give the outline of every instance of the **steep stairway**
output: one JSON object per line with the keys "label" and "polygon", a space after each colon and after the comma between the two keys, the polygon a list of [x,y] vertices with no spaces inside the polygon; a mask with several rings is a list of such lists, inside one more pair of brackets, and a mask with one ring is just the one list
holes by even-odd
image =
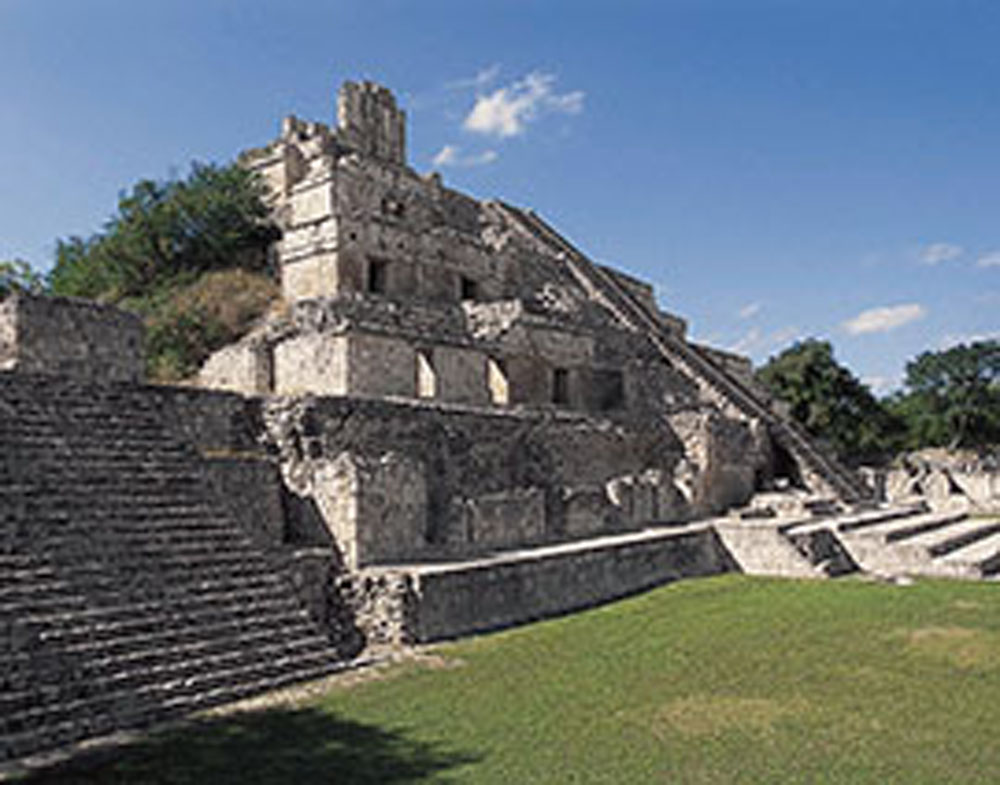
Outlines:
{"label": "steep stairway", "polygon": [[931,511],[921,504],[840,516],[827,520],[791,524],[783,529],[784,535],[800,546],[821,532],[831,532],[857,565],[865,571],[879,574],[966,578],[986,578],[1000,572],[1000,517],[973,518],[963,511]]}
{"label": "steep stairway", "polygon": [[869,500],[873,492],[861,478],[818,449],[798,425],[780,416],[756,393],[730,374],[726,373],[702,352],[665,328],[660,319],[604,269],[591,261],[536,214],[495,200],[489,205],[530,241],[561,258],[584,288],[606,306],[624,325],[646,334],[669,364],[696,382],[704,395],[724,406],[731,406],[744,416],[765,421],[774,440],[797,460],[808,484],[816,491],[827,490],[845,502],[854,503]]}
{"label": "steep stairway", "polygon": [[174,435],[156,399],[139,386],[85,384],[64,379],[0,374],[0,763],[122,729],[140,727],[281,685],[324,675],[338,668],[345,658],[337,645],[310,620],[273,555],[260,551],[204,486],[197,454]]}

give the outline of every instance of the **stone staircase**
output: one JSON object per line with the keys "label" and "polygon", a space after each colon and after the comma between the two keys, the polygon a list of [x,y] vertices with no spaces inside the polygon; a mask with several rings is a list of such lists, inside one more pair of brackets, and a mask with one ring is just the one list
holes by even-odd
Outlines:
{"label": "stone staircase", "polygon": [[846,502],[855,503],[870,499],[873,492],[860,477],[818,449],[798,425],[780,416],[756,393],[735,377],[720,368],[702,352],[665,328],[660,319],[604,269],[588,259],[554,229],[534,213],[497,201],[490,204],[506,221],[520,230],[521,234],[537,245],[560,257],[583,287],[614,314],[620,323],[645,333],[661,353],[667,362],[696,383],[705,397],[724,407],[732,407],[743,416],[766,422],[774,440],[797,460],[804,479],[814,491],[827,491]]}
{"label": "stone staircase", "polygon": [[1000,572],[1000,518],[971,518],[966,512],[930,511],[923,505],[907,506],[860,512],[818,521],[789,522],[781,527],[781,532],[804,552],[808,552],[807,542],[823,533],[832,535],[861,570],[877,574],[965,578],[987,578]]}
{"label": "stone staircase", "polygon": [[65,379],[0,374],[0,764],[118,730],[141,727],[292,682],[321,676],[340,667],[344,658],[337,645],[309,619],[275,556],[259,550],[203,484],[197,454],[172,433],[157,398],[139,386],[86,384]]}

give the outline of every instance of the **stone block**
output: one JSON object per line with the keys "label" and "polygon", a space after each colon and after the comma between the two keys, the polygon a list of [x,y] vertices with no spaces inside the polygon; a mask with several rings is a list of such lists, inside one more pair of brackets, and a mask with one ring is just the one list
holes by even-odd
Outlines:
{"label": "stone block", "polygon": [[355,568],[367,565],[403,561],[414,558],[425,550],[425,534],[427,523],[427,496],[423,467],[402,455],[389,453],[374,457],[344,452],[329,461],[321,461],[315,469],[312,494],[348,566]]}

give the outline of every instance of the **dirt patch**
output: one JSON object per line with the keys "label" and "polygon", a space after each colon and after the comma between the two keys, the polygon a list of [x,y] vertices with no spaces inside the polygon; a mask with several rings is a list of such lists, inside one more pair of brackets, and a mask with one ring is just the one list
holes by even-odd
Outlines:
{"label": "dirt patch", "polygon": [[1000,633],[978,628],[953,626],[951,627],[927,627],[908,631],[906,635],[907,647],[912,651],[946,661],[953,666],[964,669],[1000,668]]}
{"label": "dirt patch", "polygon": [[728,696],[700,695],[686,697],[669,702],[659,709],[654,716],[652,724],[653,733],[659,737],[668,733],[694,737],[716,735],[732,731],[770,733],[777,722],[786,717],[802,713],[807,710],[806,702],[799,699],[784,701],[772,699]]}

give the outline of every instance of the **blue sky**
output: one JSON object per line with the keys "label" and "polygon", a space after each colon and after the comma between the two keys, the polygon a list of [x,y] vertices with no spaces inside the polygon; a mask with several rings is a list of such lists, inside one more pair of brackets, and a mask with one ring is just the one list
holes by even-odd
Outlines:
{"label": "blue sky", "polygon": [[683,0],[597,2],[382,0],[331,2],[284,0],[0,0],[0,258],[20,257],[46,269],[57,237],[94,232],[114,210],[118,191],[140,178],[183,173],[192,159],[222,161],[276,136],[285,114],[331,122],[335,88],[347,78],[369,78],[391,86],[410,115],[410,163],[420,171],[439,169],[449,184],[484,198],[497,196],[538,210],[593,257],[655,283],[662,306],[689,319],[693,337],[750,354],[758,363],[801,336],[831,339],[841,362],[882,391],[901,378],[905,362],[921,351],[980,336],[1000,337],[1000,3],[957,0]]}

